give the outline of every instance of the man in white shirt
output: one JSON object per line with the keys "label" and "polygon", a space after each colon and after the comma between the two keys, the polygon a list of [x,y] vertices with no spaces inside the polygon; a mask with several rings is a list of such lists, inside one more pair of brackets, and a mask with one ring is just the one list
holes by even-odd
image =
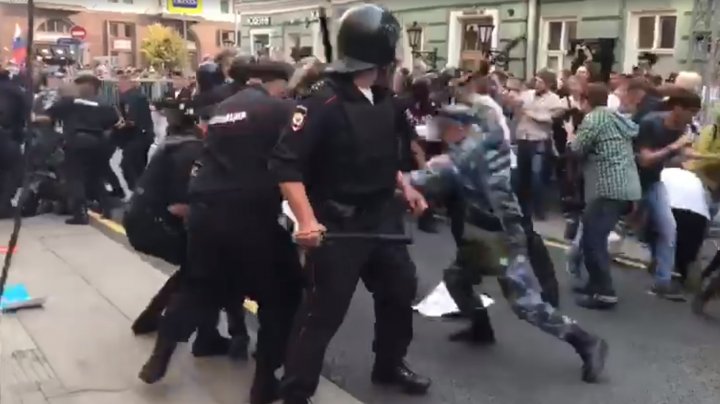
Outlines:
{"label": "man in white shirt", "polygon": [[535,76],[535,88],[521,93],[521,104],[517,111],[519,119],[516,131],[516,136],[518,147],[518,161],[517,165],[520,195],[518,195],[525,215],[535,217],[542,220],[545,215],[544,196],[545,192],[544,175],[547,171],[547,157],[552,149],[551,141],[553,118],[562,113],[565,107],[559,96],[553,92],[554,87],[557,82],[555,73],[548,70],[542,70]]}

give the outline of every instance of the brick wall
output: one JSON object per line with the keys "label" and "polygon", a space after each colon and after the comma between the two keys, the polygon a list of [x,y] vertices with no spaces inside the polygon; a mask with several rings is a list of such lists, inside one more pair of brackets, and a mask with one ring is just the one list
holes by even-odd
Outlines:
{"label": "brick wall", "polygon": [[[95,57],[108,56],[106,29],[108,22],[125,22],[135,24],[136,34],[133,40],[133,50],[137,63],[141,61],[139,50],[140,44],[147,31],[146,27],[153,23],[162,21],[156,16],[150,15],[124,13],[50,10],[38,9],[35,15],[35,27],[50,19],[66,19],[76,25],[84,27],[87,32],[86,42],[89,48],[89,55],[91,59]],[[16,23],[20,25],[25,38],[27,34],[27,14],[24,6],[7,4],[0,4],[0,49],[2,53],[2,60],[11,56],[9,52],[2,50],[4,47],[11,48],[12,40]],[[197,54],[199,58],[206,54],[215,54],[220,50],[217,44],[217,30],[234,30],[233,23],[222,22],[198,21],[200,22],[189,23],[190,28],[197,38]]]}

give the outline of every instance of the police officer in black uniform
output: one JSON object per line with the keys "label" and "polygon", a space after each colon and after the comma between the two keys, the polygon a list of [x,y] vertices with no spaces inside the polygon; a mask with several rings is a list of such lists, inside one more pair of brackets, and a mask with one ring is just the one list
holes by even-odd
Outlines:
{"label": "police officer in black uniform", "polygon": [[0,218],[7,218],[12,216],[12,206],[11,202],[21,181],[21,146],[28,106],[25,93],[17,84],[12,82],[9,71],[0,67]]}
{"label": "police officer in black uniform", "polygon": [[260,326],[256,356],[256,371],[250,399],[252,404],[267,404],[276,400],[278,382],[273,373],[283,364],[285,348],[301,293],[300,270],[297,252],[288,233],[278,222],[281,206],[281,198],[277,185],[267,167],[268,157],[292,111],[292,103],[283,99],[291,69],[289,65],[277,62],[265,62],[253,66],[250,76],[262,80],[263,84],[249,87],[219,104],[210,120],[204,151],[194,168],[190,184],[190,212],[187,220],[188,234],[188,266],[185,275],[188,279],[165,312],[153,354],[139,375],[145,382],[152,383],[162,378],[177,342],[186,341],[196,324],[220,303],[218,298],[235,297],[235,307],[241,309],[244,297],[248,296],[258,302]]}
{"label": "police officer in black uniform", "polygon": [[411,305],[416,293],[416,271],[406,246],[369,239],[321,242],[325,232],[338,234],[359,232],[379,235],[402,232],[403,210],[398,208],[395,192],[398,187],[415,212],[419,213],[427,207],[423,198],[403,180],[400,174],[398,124],[406,119],[399,114],[387,85],[401,31],[398,21],[387,11],[377,5],[362,5],[349,9],[341,19],[337,41],[340,59],[329,66],[329,76],[323,88],[296,108],[289,128],[275,148],[271,161],[271,168],[279,180],[281,189],[298,221],[295,240],[309,249],[305,261],[311,284],[298,316],[289,349],[282,386],[282,396],[286,403],[307,403],[316,390],[327,346],[344,319],[359,278],[374,295],[376,319],[374,348],[375,362],[372,377],[374,383],[400,386],[406,393],[423,394],[429,388],[430,380],[411,371],[403,361],[413,334]]}
{"label": "police officer in black uniform", "polygon": [[87,191],[97,198],[104,213],[110,211],[104,181],[108,155],[108,150],[112,148],[109,138],[109,132],[120,124],[121,120],[115,108],[102,102],[98,95],[101,81],[90,72],[79,74],[75,81],[78,93],[78,97],[64,97],[54,104],[46,111],[46,119],[63,122],[65,141],[65,166],[70,208],[73,216],[65,222],[69,224],[89,224],[87,212],[88,200]]}
{"label": "police officer in black uniform", "polygon": [[148,151],[154,139],[154,131],[149,102],[138,86],[131,82],[129,76],[124,73],[119,73],[118,84],[120,91],[119,108],[122,115],[124,124],[116,130],[115,137],[116,143],[123,151],[122,160],[120,165],[129,190],[134,190],[137,181],[147,165]]}

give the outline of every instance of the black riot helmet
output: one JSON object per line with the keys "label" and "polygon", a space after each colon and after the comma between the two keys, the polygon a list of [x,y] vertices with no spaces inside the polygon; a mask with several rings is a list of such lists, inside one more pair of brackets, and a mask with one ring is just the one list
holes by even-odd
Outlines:
{"label": "black riot helmet", "polygon": [[328,66],[328,72],[345,73],[351,73],[378,67],[385,67],[393,64],[396,60],[396,46],[401,37],[401,27],[398,21],[388,10],[373,4],[365,4],[353,7],[344,13],[339,22],[337,45],[339,59]]}
{"label": "black riot helmet", "polygon": [[206,63],[199,66],[196,74],[196,78],[199,92],[202,93],[208,92],[217,86],[223,84],[225,80],[221,69],[218,64],[210,62],[211,63]]}
{"label": "black riot helmet", "polygon": [[190,98],[184,99],[177,99],[169,97],[155,103],[155,108],[162,110],[167,120],[169,132],[177,133],[181,133],[195,128],[198,119],[194,109],[193,103]]}

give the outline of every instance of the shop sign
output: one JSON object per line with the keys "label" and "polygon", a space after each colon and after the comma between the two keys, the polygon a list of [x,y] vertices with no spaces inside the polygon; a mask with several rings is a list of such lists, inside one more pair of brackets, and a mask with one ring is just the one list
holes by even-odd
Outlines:
{"label": "shop sign", "polygon": [[267,26],[271,25],[271,20],[270,16],[250,16],[246,17],[246,25],[251,26],[257,27],[258,26]]}
{"label": "shop sign", "polygon": [[203,10],[203,0],[168,0],[167,3],[168,12],[172,14],[194,15],[198,15],[202,14]]}

